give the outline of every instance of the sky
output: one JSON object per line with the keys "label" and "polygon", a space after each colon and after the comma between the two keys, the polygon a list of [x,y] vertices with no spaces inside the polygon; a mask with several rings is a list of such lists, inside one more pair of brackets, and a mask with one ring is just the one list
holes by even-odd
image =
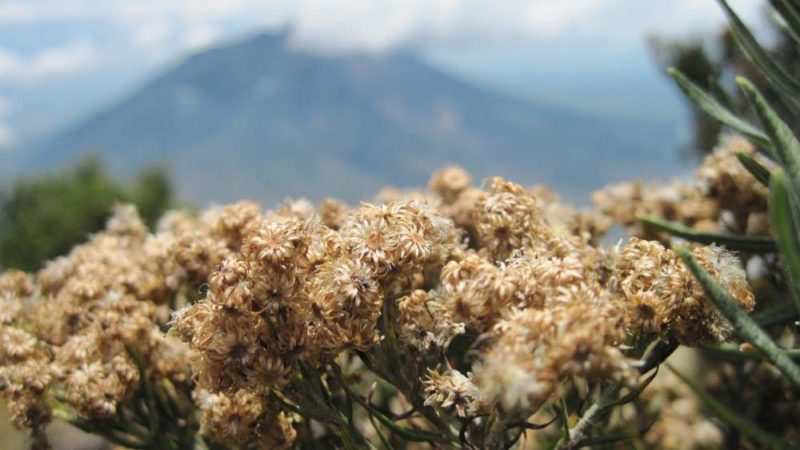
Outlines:
{"label": "sky", "polygon": [[[413,50],[435,64],[476,81],[515,94],[602,112],[617,108],[622,113],[672,114],[680,101],[655,109],[644,102],[655,84],[669,90],[646,51],[645,38],[653,34],[681,37],[712,33],[724,20],[715,0],[279,0],[265,1],[243,0],[1,0],[0,5],[0,149],[20,149],[28,141],[67,124],[116,99],[197,49],[245,37],[261,30],[288,29],[298,50],[321,52],[383,52],[398,49]],[[733,6],[746,18],[759,18],[760,0],[732,0]]]}

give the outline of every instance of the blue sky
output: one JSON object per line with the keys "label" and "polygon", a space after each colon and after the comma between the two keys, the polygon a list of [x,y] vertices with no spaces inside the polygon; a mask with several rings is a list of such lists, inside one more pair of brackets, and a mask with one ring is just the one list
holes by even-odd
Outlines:
{"label": "blue sky", "polygon": [[[649,34],[686,36],[709,33],[724,21],[715,0],[278,0],[270,1],[118,0],[2,0],[0,10],[0,148],[13,149],[35,137],[77,119],[119,97],[175,61],[197,49],[267,29],[291,27],[294,45],[305,50],[324,52],[380,52],[402,47],[415,50],[432,62],[474,80],[516,94],[601,112],[672,114],[679,105],[678,99],[656,107],[647,104],[648,98],[663,103],[668,88],[647,54],[643,39]],[[733,0],[733,4],[746,18],[758,18],[759,0]]]}

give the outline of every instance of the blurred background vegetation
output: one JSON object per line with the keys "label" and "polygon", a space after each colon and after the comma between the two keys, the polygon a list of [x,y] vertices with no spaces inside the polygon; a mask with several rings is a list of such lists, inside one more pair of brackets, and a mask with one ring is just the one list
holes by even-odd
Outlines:
{"label": "blurred background vegetation", "polygon": [[141,171],[132,182],[126,184],[109,176],[98,157],[90,155],[85,157],[73,166],[54,172],[18,179],[0,195],[0,269],[13,268],[29,271],[37,269],[44,261],[66,253],[75,244],[85,240],[87,235],[102,228],[114,204],[118,202],[129,202],[135,204],[148,225],[152,226],[167,208],[174,203],[172,184],[165,169],[157,166]]}
{"label": "blurred background vegetation", "polygon": [[[789,112],[778,100],[778,94],[759,70],[738,51],[730,27],[724,27],[714,35],[684,39],[672,39],[661,36],[654,36],[649,39],[649,46],[659,67],[674,67],[694,83],[715,96],[724,106],[742,116],[753,119],[746,100],[734,80],[738,74],[751,80],[784,119],[789,118]],[[765,9],[766,19],[763,23],[764,29],[758,32],[767,38],[763,40],[766,49],[775,63],[796,78],[800,77],[800,49],[788,30],[779,18],[773,17],[770,9]],[[683,155],[693,160],[699,160],[716,146],[724,129],[719,123],[697,109],[687,100],[686,105],[692,109],[692,131],[690,141],[683,144],[680,150]]]}

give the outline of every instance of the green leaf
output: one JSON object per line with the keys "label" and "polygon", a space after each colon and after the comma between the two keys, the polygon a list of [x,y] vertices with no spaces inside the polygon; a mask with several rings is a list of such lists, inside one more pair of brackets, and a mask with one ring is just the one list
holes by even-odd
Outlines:
{"label": "green leaf", "polygon": [[631,402],[638,398],[642,391],[654,380],[658,373],[658,365],[651,375],[650,375],[636,387],[630,390],[627,394],[612,402],[604,406],[605,409],[610,409],[614,407],[623,405]]}
{"label": "green leaf", "polygon": [[559,407],[557,408],[558,416],[560,419],[563,429],[564,436],[568,437],[570,434],[570,426],[569,415],[567,405],[565,399],[561,397]]}
{"label": "green leaf", "polygon": [[393,448],[389,442],[383,432],[381,428],[375,421],[374,416],[368,413],[368,417],[371,424],[383,446],[388,449]]}
{"label": "green leaf", "polygon": [[800,84],[777,63],[763,48],[758,42],[748,28],[735,13],[725,0],[718,0],[729,19],[733,35],[737,45],[745,58],[755,65],[772,86],[782,94],[783,103],[793,111],[796,115],[800,115],[800,104],[798,100],[800,96]]}
{"label": "green leaf", "polygon": [[771,4],[785,22],[786,26],[785,27],[787,33],[797,40],[800,35],[800,9],[789,0],[770,0]]}
{"label": "green leaf", "polygon": [[773,238],[769,236],[762,236],[758,235],[748,236],[699,232],[691,228],[675,223],[664,221],[651,216],[638,216],[637,219],[641,221],[649,227],[670,233],[672,235],[683,238],[690,241],[708,245],[713,244],[724,246],[728,249],[756,253],[772,253],[778,250],[775,242]]}
{"label": "green leaf", "polygon": [[791,447],[783,440],[759,428],[758,426],[714,398],[699,386],[683,374],[667,363],[668,368],[691,389],[702,403],[713,413],[722,420],[764,448],[781,449],[787,449]]}
{"label": "green leaf", "polygon": [[794,135],[791,129],[769,105],[762,95],[749,79],[742,77],[737,77],[736,81],[755,111],[761,122],[765,132],[772,144],[773,156],[788,173],[793,181],[800,180],[800,143]]}
{"label": "green leaf", "polygon": [[[704,349],[720,355],[741,358],[747,358],[761,360],[765,359],[763,355],[753,349],[749,350],[742,350],[739,344],[731,343],[723,343],[721,344],[711,345],[703,347]],[[800,349],[782,349],[783,352],[790,358],[794,360],[800,359]]]}
{"label": "green leaf", "polygon": [[652,347],[643,360],[643,363],[638,368],[639,374],[644,374],[655,368],[656,368],[674,353],[675,350],[679,347],[679,343],[672,339],[667,340],[660,340]]}
{"label": "green leaf", "polygon": [[707,92],[725,108],[731,111],[736,111],[737,106],[735,101],[722,85],[716,73],[709,73],[706,79]]}
{"label": "green leaf", "polygon": [[437,433],[424,430],[406,428],[399,425],[393,419],[386,416],[379,410],[369,403],[366,399],[359,395],[354,393],[345,385],[343,387],[348,395],[355,401],[365,409],[368,414],[376,419],[388,429],[395,434],[403,439],[415,442],[440,442],[447,441],[447,438]]}
{"label": "green leaf", "polygon": [[768,187],[770,182],[770,170],[757,161],[749,154],[742,152],[736,152],[737,158],[740,162],[757,181],[763,185]]}
{"label": "green leaf", "polygon": [[703,269],[689,250],[681,246],[676,246],[674,249],[680,256],[702,286],[706,294],[719,311],[729,320],[738,336],[742,339],[749,342],[763,353],[768,360],[774,365],[794,384],[800,385],[800,369],[771,339],[722,287],[718,285],[714,278]]}
{"label": "green leaf", "polygon": [[770,17],[777,28],[792,39],[796,44],[800,44],[800,36],[795,32],[787,21],[785,17],[778,12],[774,10],[770,16]]}
{"label": "green leaf", "polygon": [[789,188],[783,170],[778,169],[773,173],[770,185],[769,208],[771,226],[775,235],[784,261],[787,283],[797,311],[800,314],[800,244],[797,239],[797,229],[791,209]]}
{"label": "green leaf", "polygon": [[784,301],[759,310],[751,315],[752,319],[761,326],[764,327],[779,323],[786,323],[795,320],[797,317],[797,309],[792,301]]}
{"label": "green leaf", "polygon": [[678,86],[683,92],[686,97],[699,109],[711,117],[723,124],[739,132],[749,139],[758,146],[768,148],[771,144],[767,136],[760,130],[753,125],[742,119],[728,109],[715,98],[691,81],[683,74],[675,68],[669,68],[668,72],[676,82]]}
{"label": "green leaf", "polygon": [[754,85],[744,77],[737,77],[737,82],[754,109],[772,143],[773,158],[778,162],[785,171],[790,181],[789,188],[792,215],[796,223],[800,223],[800,144],[790,128],[769,105]]}

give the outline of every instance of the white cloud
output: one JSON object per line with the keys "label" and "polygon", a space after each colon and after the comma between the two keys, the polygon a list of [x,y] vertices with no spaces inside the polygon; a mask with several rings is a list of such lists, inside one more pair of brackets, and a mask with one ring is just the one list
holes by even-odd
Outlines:
{"label": "white cloud", "polygon": [[79,40],[61,47],[47,48],[29,56],[25,56],[6,50],[0,49],[0,80],[37,80],[43,78],[72,74],[89,68],[95,62],[98,55],[97,49],[87,40]]}
{"label": "white cloud", "polygon": [[8,124],[6,118],[12,111],[10,102],[3,97],[0,97],[0,151],[8,150],[17,142],[17,134],[10,124]]}
{"label": "white cloud", "polygon": [[133,28],[132,37],[133,45],[137,48],[145,50],[155,49],[163,45],[167,41],[174,31],[173,27],[169,19],[163,18],[153,20],[144,21]]}
{"label": "white cloud", "polygon": [[574,0],[567,2],[558,0],[429,0],[295,0],[291,9],[287,11],[284,19],[292,28],[295,41],[305,46],[332,49],[352,49],[380,51],[394,47],[407,45],[422,46],[446,42],[463,42],[467,44],[476,42],[544,39],[563,31],[566,27],[590,18],[592,13],[613,0]]}
{"label": "white cloud", "polygon": [[[636,46],[640,52],[645,35],[653,32],[678,35],[711,29],[725,21],[718,4],[712,0],[281,0],[33,0],[0,0],[0,26],[15,38],[0,40],[0,52],[0,89],[22,81],[50,83],[51,91],[90,84],[95,95],[120,92],[135,78],[144,76],[167,59],[216,42],[257,30],[288,28],[296,45],[329,51],[354,50],[378,52],[398,47],[414,47],[427,55],[446,54],[472,61],[462,67],[476,67],[471,74],[513,72],[524,64],[516,57],[530,50],[560,49],[543,70],[552,70],[561,59],[561,66],[574,71],[576,59],[591,55],[591,70],[598,72],[629,69],[627,65],[616,64]],[[767,0],[730,0],[736,10],[752,23]],[[17,138],[0,104],[0,144],[8,146]],[[13,124],[18,127],[21,142],[27,130],[15,114]],[[490,65],[479,52],[500,54]],[[20,115],[31,107],[15,96]],[[22,42],[19,47],[9,46],[11,42]]]}
{"label": "white cloud", "polygon": [[[644,2],[639,0],[240,0],[107,0],[10,0],[0,6],[0,23],[28,23],[33,25],[44,20],[97,20],[128,27],[132,48],[151,49],[164,44],[172,37],[178,37],[171,44],[175,51],[207,45],[213,40],[242,29],[289,24],[293,30],[295,41],[305,46],[329,49],[353,49],[379,51],[402,45],[425,46],[445,42],[479,43],[513,41],[541,41],[569,32],[600,29],[618,39],[644,28],[679,31],[694,24],[713,24],[723,20],[719,5],[710,0],[668,0],[656,2]],[[750,12],[764,0],[732,0],[738,10]],[[610,24],[597,24],[601,17]],[[615,10],[613,17],[602,12]]]}
{"label": "white cloud", "polygon": [[10,125],[5,122],[5,119],[0,118],[0,151],[5,151],[11,149],[17,140],[17,135],[14,129]]}
{"label": "white cloud", "polygon": [[215,27],[203,24],[205,25],[200,25],[193,28],[186,34],[184,41],[185,45],[190,49],[196,49],[206,47],[208,46],[217,40],[219,36],[219,32]]}
{"label": "white cloud", "polygon": [[[671,33],[680,34],[700,29],[706,29],[726,22],[726,18],[720,5],[717,1],[691,0],[670,0],[661,4],[658,8],[653,8],[649,2],[642,2],[635,9],[643,11],[633,17],[631,23],[634,27],[647,29],[664,33]],[[760,20],[762,18],[761,9],[767,1],[764,0],[729,0],[729,2],[738,15],[748,21]],[[649,14],[643,12],[649,10]]]}

